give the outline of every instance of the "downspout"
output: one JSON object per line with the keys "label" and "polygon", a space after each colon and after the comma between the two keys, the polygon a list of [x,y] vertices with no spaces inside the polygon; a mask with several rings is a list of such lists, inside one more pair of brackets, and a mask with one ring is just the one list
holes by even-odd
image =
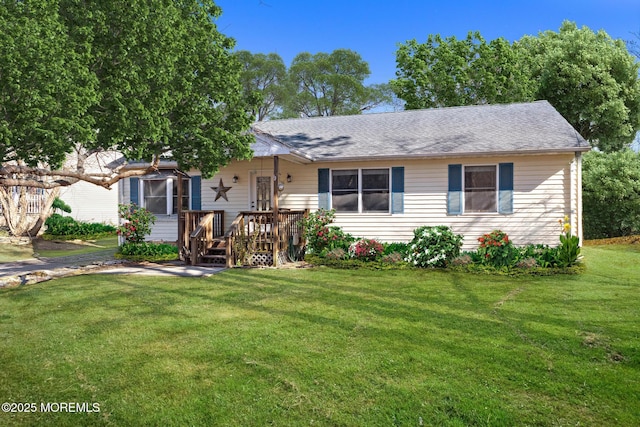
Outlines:
{"label": "downspout", "polygon": [[577,194],[577,216],[576,233],[579,238],[580,246],[584,245],[583,244],[583,239],[582,200],[582,152],[576,152],[576,160],[577,188],[576,187]]}

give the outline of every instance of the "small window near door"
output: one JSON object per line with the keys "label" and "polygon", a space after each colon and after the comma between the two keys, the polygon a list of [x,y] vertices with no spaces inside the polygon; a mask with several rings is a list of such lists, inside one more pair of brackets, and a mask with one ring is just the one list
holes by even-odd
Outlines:
{"label": "small window near door", "polygon": [[167,182],[166,178],[161,180],[143,180],[144,207],[152,213],[155,214],[167,215]]}
{"label": "small window near door", "polygon": [[[152,213],[156,215],[166,215],[177,214],[178,206],[178,196],[177,181],[174,177],[162,178],[155,178],[141,179],[143,196],[142,201],[143,206]],[[190,179],[183,179],[183,191],[181,204],[182,210],[189,210],[190,202]]]}

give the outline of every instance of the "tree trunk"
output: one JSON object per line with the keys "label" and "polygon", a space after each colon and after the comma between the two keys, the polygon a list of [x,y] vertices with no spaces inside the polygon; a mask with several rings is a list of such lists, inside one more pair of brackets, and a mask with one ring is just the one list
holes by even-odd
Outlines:
{"label": "tree trunk", "polygon": [[45,197],[37,197],[30,202],[30,198],[33,198],[32,189],[25,187],[17,187],[17,189],[10,187],[0,186],[0,206],[10,235],[18,237],[27,236],[32,237],[36,236],[42,227],[46,219],[50,214],[53,202],[60,192],[59,188],[54,189],[47,192]]}

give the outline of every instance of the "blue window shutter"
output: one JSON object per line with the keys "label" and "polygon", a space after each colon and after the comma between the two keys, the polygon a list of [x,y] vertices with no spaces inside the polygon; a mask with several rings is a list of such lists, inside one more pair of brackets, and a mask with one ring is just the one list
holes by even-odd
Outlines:
{"label": "blue window shutter", "polygon": [[130,203],[138,205],[140,205],[139,200],[139,178],[129,178],[130,190]]}
{"label": "blue window shutter", "polygon": [[191,206],[192,210],[201,210],[201,176],[191,176]]}
{"label": "blue window shutter", "polygon": [[448,166],[448,188],[447,211],[449,215],[458,215],[462,214],[462,164],[452,164]]}
{"label": "blue window shutter", "polygon": [[329,195],[330,185],[330,172],[328,168],[319,168],[318,171],[318,209],[323,209],[327,210],[330,209],[330,199]]}
{"label": "blue window shutter", "polygon": [[392,185],[391,208],[391,213],[393,214],[404,213],[404,167],[392,167]]}
{"label": "blue window shutter", "polygon": [[514,170],[513,163],[499,163],[499,183],[498,206],[498,212],[502,214],[513,214],[513,192]]}

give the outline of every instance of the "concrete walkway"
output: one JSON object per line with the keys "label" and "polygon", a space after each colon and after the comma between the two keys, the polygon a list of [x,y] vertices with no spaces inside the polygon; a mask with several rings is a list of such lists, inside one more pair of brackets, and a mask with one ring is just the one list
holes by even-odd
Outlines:
{"label": "concrete walkway", "polygon": [[212,267],[189,266],[179,262],[162,264],[152,263],[134,263],[123,260],[116,260],[113,256],[113,251],[100,251],[91,253],[63,257],[31,259],[18,262],[0,264],[0,287],[13,286],[36,283],[52,279],[82,274],[128,274],[181,277],[206,277],[224,270],[224,268]]}

